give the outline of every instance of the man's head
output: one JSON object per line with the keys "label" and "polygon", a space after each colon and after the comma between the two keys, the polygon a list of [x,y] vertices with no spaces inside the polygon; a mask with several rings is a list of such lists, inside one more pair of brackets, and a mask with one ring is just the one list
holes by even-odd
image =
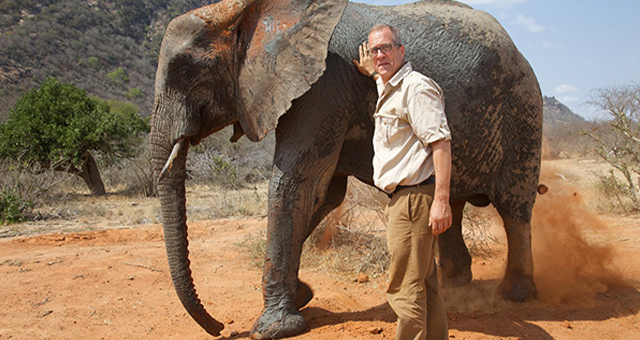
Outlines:
{"label": "man's head", "polygon": [[388,25],[378,24],[373,27],[370,31],[368,41],[372,59],[377,73],[381,76],[383,83],[389,81],[404,64],[405,48],[399,30],[392,26]]}

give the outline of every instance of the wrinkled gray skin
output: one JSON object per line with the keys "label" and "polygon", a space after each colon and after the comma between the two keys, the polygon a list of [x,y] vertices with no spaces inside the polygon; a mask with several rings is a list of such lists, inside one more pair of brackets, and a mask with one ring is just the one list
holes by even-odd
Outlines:
{"label": "wrinkled gray skin", "polygon": [[[483,206],[493,204],[503,219],[508,239],[508,266],[499,292],[507,299],[521,301],[535,297],[530,229],[531,211],[535,199],[540,167],[542,104],[540,89],[532,69],[497,22],[487,14],[450,1],[435,1],[392,7],[376,7],[352,3],[345,6],[341,0],[319,2],[335,11],[320,11],[316,18],[290,18],[306,11],[289,9],[282,13],[272,13],[265,3],[220,3],[175,19],[169,26],[163,42],[156,80],[156,100],[152,121],[151,146],[162,209],[167,255],[176,292],[190,315],[210,334],[217,335],[224,326],[208,315],[197,296],[189,269],[184,180],[188,146],[233,123],[237,138],[244,134],[255,142],[275,127],[276,143],[273,172],[269,190],[268,237],[263,277],[264,311],[251,330],[253,338],[279,338],[302,333],[306,324],[298,310],[312,298],[313,292],[297,278],[303,242],[326,214],[338,206],[345,196],[348,175],[372,185],[372,115],[377,96],[374,81],[360,74],[352,64],[359,44],[367,39],[369,28],[380,21],[397,26],[403,32],[407,55],[415,69],[435,79],[445,92],[446,110],[452,134],[453,167],[451,197],[455,225],[439,238],[440,260],[445,283],[460,285],[471,281],[471,260],[461,235],[462,210],[466,202]],[[285,57],[286,48],[293,46],[294,52]],[[332,18],[341,18],[334,31]],[[303,60],[301,68],[296,68],[296,61]],[[305,32],[303,24],[313,28]]]}

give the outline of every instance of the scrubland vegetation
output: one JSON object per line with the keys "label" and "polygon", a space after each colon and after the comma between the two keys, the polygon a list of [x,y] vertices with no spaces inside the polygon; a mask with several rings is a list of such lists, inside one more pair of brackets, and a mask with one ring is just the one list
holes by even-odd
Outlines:
{"label": "scrubland vegetation", "polygon": [[[33,233],[29,226],[39,221],[56,221],[79,220],[91,225],[93,220],[111,221],[103,225],[133,226],[138,224],[161,223],[158,204],[154,197],[153,176],[146,138],[130,139],[133,152],[120,155],[106,151],[96,153],[95,160],[104,180],[106,196],[95,196],[75,173],[55,171],[57,162],[24,161],[28,152],[17,153],[22,157],[8,157],[4,152],[0,165],[0,222],[6,225],[22,222],[0,229],[0,237]],[[640,150],[639,111],[640,86],[630,85],[626,87],[605,88],[594,92],[594,102],[604,111],[601,120],[576,124],[553,124],[545,126],[544,134],[545,140],[543,159],[597,159],[610,165],[606,171],[592,174],[594,186],[604,195],[607,204],[599,205],[600,213],[636,214],[639,207],[637,198]],[[231,127],[211,136],[190,151],[187,166],[187,196],[190,221],[226,218],[251,217],[267,217],[267,186],[275,144],[274,133],[259,143],[252,143],[245,138],[235,143],[230,143]],[[385,222],[383,210],[387,198],[376,190],[351,178],[347,197],[343,205],[324,220],[307,242],[303,266],[320,267],[335,271],[366,272],[373,275],[384,273],[388,261],[383,233]],[[471,207],[467,207],[464,232],[473,256],[483,256],[491,247],[492,240],[486,233],[487,222]],[[249,235],[239,246],[249,253],[256,265],[261,265],[265,239],[262,235]],[[10,142],[11,134],[0,134],[0,144]],[[48,226],[40,224],[36,232],[46,232]],[[122,104],[110,103],[122,110]],[[4,123],[1,132],[10,125]]]}
{"label": "scrubland vegetation", "polygon": [[[73,84],[91,96],[98,94],[108,101],[110,107],[130,115],[132,107],[137,116],[148,117],[153,99],[153,77],[160,44],[166,24],[174,17],[210,2],[201,0],[174,0],[40,1],[7,0],[0,3],[0,108],[0,123],[6,123],[10,109],[16,106],[18,98],[39,87],[51,76]],[[593,176],[605,196],[613,198],[603,212],[634,213],[639,209],[636,193],[638,189],[638,84],[594,90],[594,103],[603,110],[601,120],[588,122],[549,119],[545,107],[544,158],[597,158],[611,165],[610,170]],[[228,142],[230,130],[210,137],[190,152],[188,185],[192,194],[190,218],[213,218],[260,215],[266,214],[266,182],[270,176],[274,137],[271,133],[264,142],[253,144],[243,138],[236,144]],[[87,199],[90,192],[72,175],[55,172],[57,160],[24,164],[24,155],[15,158],[0,157],[0,222],[5,223],[34,220],[43,216],[82,216],[81,212],[66,214],[57,213],[74,201]],[[119,196],[135,199],[153,196],[153,178],[144,135],[126,155],[114,152],[92,153],[103,180],[107,199]],[[243,207],[240,199],[230,199],[236,195],[226,194],[207,207],[196,206],[207,192],[210,196],[223,193],[249,194],[251,206]],[[158,221],[158,216],[147,216],[139,220]],[[77,156],[72,162],[77,168],[81,161]],[[30,135],[38,137],[39,132],[33,130]],[[358,186],[357,180],[350,187]]]}
{"label": "scrubland vegetation", "polygon": [[211,1],[197,0],[115,0],[93,1],[69,0],[2,0],[0,4],[0,80],[0,122],[4,118],[19,96],[27,91],[39,87],[48,77],[55,77],[67,82],[71,82],[91,95],[99,95],[105,99],[128,100],[139,106],[143,115],[149,115],[153,99],[153,83],[157,62],[158,53],[164,30],[170,19],[195,8],[207,5]]}

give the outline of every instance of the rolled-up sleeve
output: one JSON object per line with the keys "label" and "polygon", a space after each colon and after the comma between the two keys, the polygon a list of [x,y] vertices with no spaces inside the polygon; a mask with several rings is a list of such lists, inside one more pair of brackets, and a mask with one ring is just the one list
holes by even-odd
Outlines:
{"label": "rolled-up sleeve", "polygon": [[451,140],[451,135],[445,113],[445,103],[443,93],[439,86],[433,80],[429,79],[430,81],[413,85],[408,90],[406,94],[407,106],[407,118],[413,130],[413,132],[422,142],[425,146],[439,140]]}

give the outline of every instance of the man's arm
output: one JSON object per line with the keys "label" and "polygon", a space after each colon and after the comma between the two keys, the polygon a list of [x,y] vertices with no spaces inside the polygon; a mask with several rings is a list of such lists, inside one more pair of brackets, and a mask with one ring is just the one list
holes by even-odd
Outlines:
{"label": "man's arm", "polygon": [[452,224],[452,214],[449,201],[450,197],[451,161],[451,145],[450,140],[439,140],[430,144],[432,148],[436,180],[434,199],[430,212],[429,224],[432,228],[433,235],[437,235],[447,230]]}

